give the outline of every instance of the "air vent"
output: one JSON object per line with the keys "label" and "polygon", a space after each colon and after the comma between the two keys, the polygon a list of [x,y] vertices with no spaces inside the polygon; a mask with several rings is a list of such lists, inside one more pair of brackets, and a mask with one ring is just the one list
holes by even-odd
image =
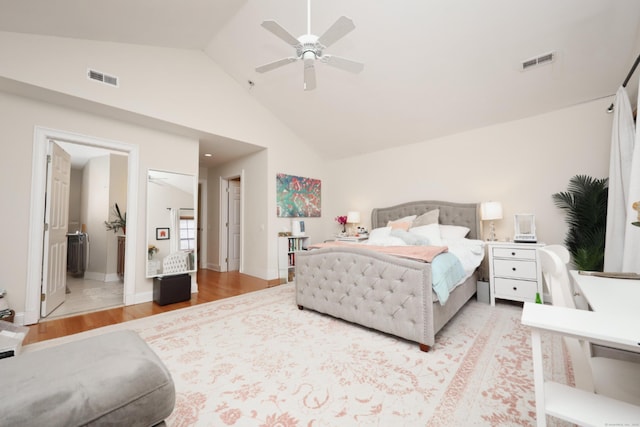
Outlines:
{"label": "air vent", "polygon": [[526,70],[533,67],[553,62],[555,58],[555,52],[550,52],[521,62],[521,70]]}
{"label": "air vent", "polygon": [[113,86],[118,87],[118,78],[114,76],[108,75],[101,72],[95,70],[89,69],[88,72],[88,78],[99,82]]}

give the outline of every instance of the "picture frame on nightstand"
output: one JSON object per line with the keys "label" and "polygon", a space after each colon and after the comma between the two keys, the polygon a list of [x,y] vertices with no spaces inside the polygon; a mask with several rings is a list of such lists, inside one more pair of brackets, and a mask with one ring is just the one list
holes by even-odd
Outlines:
{"label": "picture frame on nightstand", "polygon": [[514,239],[513,239],[515,243],[537,243],[535,224],[535,214],[515,214],[514,217]]}

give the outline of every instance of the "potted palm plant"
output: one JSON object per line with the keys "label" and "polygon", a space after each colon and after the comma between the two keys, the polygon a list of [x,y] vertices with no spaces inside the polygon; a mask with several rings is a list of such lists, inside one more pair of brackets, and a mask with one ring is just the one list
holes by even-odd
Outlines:
{"label": "potted palm plant", "polygon": [[569,230],[565,239],[565,243],[572,256],[574,263],[578,269],[590,271],[602,271],[604,267],[604,256],[606,225],[608,192],[608,178],[597,179],[584,175],[576,175],[570,179],[567,191],[558,193],[552,195],[555,205],[566,212],[566,221],[569,226]]}
{"label": "potted palm plant", "polygon": [[122,229],[124,234],[126,234],[126,212],[122,215],[119,207],[117,203],[115,203],[112,209],[112,215],[115,219],[108,221],[104,222],[107,230],[115,232],[116,234],[118,230]]}

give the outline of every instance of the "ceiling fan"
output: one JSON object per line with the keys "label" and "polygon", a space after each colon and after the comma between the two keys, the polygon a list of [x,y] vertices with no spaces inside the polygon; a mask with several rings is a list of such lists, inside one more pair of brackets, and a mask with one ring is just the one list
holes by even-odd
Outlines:
{"label": "ceiling fan", "polygon": [[304,90],[313,90],[316,86],[315,64],[316,60],[346,71],[357,73],[363,70],[364,64],[337,56],[324,54],[324,49],[328,47],[353,30],[355,26],[352,20],[344,16],[340,17],[324,34],[319,37],[311,33],[310,22],[311,18],[310,5],[310,0],[308,0],[307,9],[307,33],[296,38],[274,20],[263,21],[262,26],[296,49],[296,56],[282,59],[257,67],[256,72],[263,73],[299,60],[304,61]]}

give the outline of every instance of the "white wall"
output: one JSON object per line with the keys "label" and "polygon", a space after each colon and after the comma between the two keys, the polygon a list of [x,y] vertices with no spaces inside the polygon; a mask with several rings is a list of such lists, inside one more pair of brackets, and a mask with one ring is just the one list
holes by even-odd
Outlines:
{"label": "white wall", "polygon": [[[420,199],[467,201],[501,200],[505,206],[505,220],[496,223],[499,236],[512,235],[512,214],[525,211],[535,212],[540,237],[550,243],[562,241],[565,227],[562,214],[552,205],[551,194],[565,189],[570,177],[579,173],[606,177],[611,117],[603,113],[611,98],[527,119],[498,125],[408,146],[327,163],[201,52],[0,32],[0,84],[15,81],[26,84],[30,92],[60,101],[58,94],[69,95],[63,102],[88,108],[71,109],[0,92],[0,120],[6,141],[13,143],[12,154],[0,160],[0,196],[14,203],[15,211],[29,213],[31,155],[34,126],[43,126],[132,143],[140,146],[138,224],[145,224],[146,169],[150,168],[196,175],[198,168],[198,143],[194,137],[178,136],[108,118],[129,113],[137,118],[147,117],[201,132],[216,134],[268,148],[264,151],[208,172],[209,220],[208,241],[209,263],[218,262],[216,218],[220,177],[245,173],[243,259],[245,273],[268,279],[277,279],[277,231],[290,228],[290,219],[276,218],[276,173],[288,173],[322,180],[322,217],[305,220],[308,233],[316,242],[328,237],[338,229],[332,218],[349,210],[359,210],[366,221],[372,207]],[[5,237],[13,243],[0,249],[3,259],[26,259],[27,250],[24,238],[28,230],[28,214],[13,218],[5,210],[0,216],[4,223],[14,225]],[[27,263],[10,265],[6,277],[10,300],[19,312],[24,300],[24,287]],[[135,231],[141,256],[136,261],[136,292],[150,292],[151,282],[145,279],[146,239],[144,226]],[[120,77],[118,90],[86,79],[87,67]]]}
{"label": "white wall", "polygon": [[[110,154],[108,157],[108,169],[106,172],[108,179],[107,205],[102,207],[101,215],[96,214],[95,217],[99,218],[104,217],[100,224],[96,224],[96,231],[99,235],[104,236],[104,221],[114,219],[112,215],[112,209],[117,203],[121,213],[124,217],[127,211],[127,201],[128,157],[122,155]],[[117,233],[107,232],[106,244],[106,265],[107,281],[111,281],[120,280],[117,274],[118,252],[118,242],[117,234],[124,233],[126,236],[125,230],[121,230]]]}
{"label": "white wall", "polygon": [[83,174],[82,169],[78,169],[72,168],[70,178],[69,203],[69,209],[68,232],[73,233],[77,231],[81,231],[81,219],[82,193],[82,176]]}
{"label": "white wall", "polygon": [[[251,96],[248,91],[228,76],[202,52],[108,43],[0,32],[0,87],[44,99],[33,111],[27,107],[19,118],[13,107],[29,100],[0,92],[0,112],[8,112],[0,120],[12,122],[8,133],[19,134],[19,138],[6,137],[30,151],[34,125],[42,126],[129,141],[140,145],[140,173],[144,174],[148,168],[195,174],[198,168],[197,142],[189,137],[175,137],[195,143],[184,150],[179,143],[166,148],[163,143],[174,135],[133,137],[129,129],[148,129],[107,118],[112,117],[124,118],[155,125],[157,120],[177,125],[191,135],[203,133],[219,135],[269,148],[258,175],[246,180],[251,186],[245,192],[253,204],[243,223],[246,230],[243,245],[249,251],[244,258],[249,263],[246,272],[262,278],[277,278],[277,232],[289,222],[275,218],[275,175],[279,172],[295,174],[322,179],[323,160]],[[120,87],[116,89],[86,79],[87,67],[120,77]],[[25,183],[29,182],[30,154],[24,151],[22,160],[9,166],[19,164]],[[147,221],[144,213],[145,187],[140,183],[139,225]],[[29,212],[28,185],[16,195],[21,198],[23,211]],[[17,273],[13,283],[24,283],[26,266],[16,265],[23,272]],[[17,312],[24,298],[23,291],[13,291],[18,301]],[[21,224],[17,229],[25,236],[29,225]],[[146,242],[144,231],[138,231],[137,241]],[[151,285],[142,279],[139,288],[149,290]],[[57,107],[49,102],[75,107],[76,110]],[[40,115],[38,109],[45,105],[50,111]],[[11,188],[3,188],[1,192],[14,192]],[[66,111],[61,120],[57,117],[61,111]],[[141,257],[138,269],[145,266]],[[108,130],[105,123],[114,123]],[[146,182],[143,175],[138,181]]]}
{"label": "white wall", "polygon": [[108,271],[108,260],[110,251],[117,247],[116,234],[105,229],[104,221],[110,220],[109,178],[110,180],[109,165],[110,160],[108,154],[90,159],[83,169],[83,194],[85,194],[82,219],[87,226],[86,230],[89,236],[90,248],[88,252],[88,263],[85,277],[93,280],[106,281],[106,273],[116,273],[116,266],[113,262],[111,267]]}
{"label": "white wall", "polygon": [[[321,180],[323,185],[327,177],[324,160],[304,145],[296,145],[291,148],[277,146],[207,170],[208,204],[209,220],[207,233],[209,268],[219,270],[222,256],[219,247],[220,233],[225,231],[220,225],[220,196],[221,179],[242,176],[243,180],[241,184],[243,208],[241,272],[269,280],[278,279],[277,236],[278,231],[291,231],[291,218],[277,218],[276,213],[276,174],[281,173],[307,177]],[[305,218],[306,233],[314,243],[324,240],[323,221],[327,215],[323,209],[323,218]],[[323,186],[322,191],[323,203],[328,194]]]}
{"label": "white wall", "polygon": [[[188,138],[154,130],[30,99],[5,93],[0,91],[0,123],[4,140],[11,143],[10,154],[0,157],[0,198],[7,201],[12,208],[0,210],[0,221],[6,225],[4,237],[11,245],[0,245],[0,258],[6,260],[16,260],[4,263],[2,287],[7,289],[9,305],[18,313],[24,311],[27,271],[32,267],[27,265],[34,130],[35,125],[139,146],[140,154],[139,182],[137,208],[137,224],[146,224],[146,170],[152,168],[196,175],[198,170],[198,141]],[[139,257],[135,261],[135,293],[143,296],[150,295],[153,281],[145,279],[146,267],[146,234],[144,226],[136,230],[128,230],[127,234],[136,233]],[[101,221],[106,219],[104,212]]]}
{"label": "white wall", "polygon": [[[563,213],[553,205],[551,194],[566,190],[570,178],[578,173],[600,178],[608,177],[608,171],[612,116],[604,112],[613,99],[607,98],[537,116],[411,145],[331,162],[328,167],[332,171],[327,184],[329,197],[325,211],[325,217],[345,215],[348,210],[359,210],[364,223],[369,227],[371,209],[410,201],[431,199],[464,202],[500,201],[503,205],[504,219],[495,223],[499,240],[513,236],[513,215],[517,213],[535,213],[539,240],[549,243],[563,243],[566,232]],[[325,222],[325,233],[329,235],[337,230],[337,223]]]}

